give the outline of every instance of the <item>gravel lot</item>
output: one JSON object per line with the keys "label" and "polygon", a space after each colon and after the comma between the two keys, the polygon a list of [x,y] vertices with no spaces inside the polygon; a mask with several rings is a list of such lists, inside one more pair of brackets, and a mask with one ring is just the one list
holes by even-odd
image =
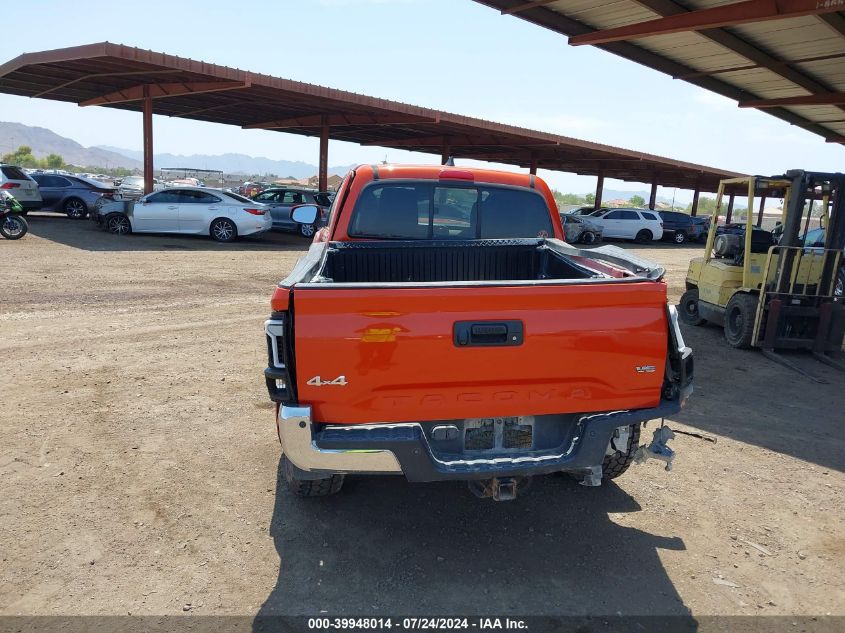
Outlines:
{"label": "gravel lot", "polygon": [[[830,382],[818,385],[755,354],[728,349],[719,329],[707,327],[684,331],[696,354],[696,391],[690,406],[670,425],[719,438],[716,444],[679,436],[673,444],[679,455],[672,474],[653,461],[598,489],[583,488],[564,477],[537,478],[526,495],[509,504],[478,500],[461,484],[408,484],[401,478],[352,478],[341,496],[318,500],[293,499],[278,482],[279,449],[261,373],[266,361],[263,331],[271,290],[308,246],[300,238],[280,234],[223,246],[201,238],[109,235],[84,222],[31,213],[31,234],[17,242],[0,240],[4,273],[0,286],[0,366],[5,383],[0,426],[0,552],[2,559],[0,614],[318,614],[486,614],[845,614],[845,474],[845,378],[803,356],[795,360]],[[666,264],[672,300],[679,298],[688,261],[701,247],[636,247],[641,255]]]}

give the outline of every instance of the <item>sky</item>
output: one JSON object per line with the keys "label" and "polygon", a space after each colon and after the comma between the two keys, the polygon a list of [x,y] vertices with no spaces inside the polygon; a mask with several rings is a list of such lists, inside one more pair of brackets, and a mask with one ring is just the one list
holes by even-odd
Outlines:
{"label": "sky", "polygon": [[[746,173],[773,174],[794,168],[841,172],[845,158],[845,148],[758,111],[738,108],[735,102],[592,47],[570,47],[563,36],[468,0],[333,0],[147,1],[130,5],[98,1],[27,0],[3,5],[5,25],[34,23],[36,28],[5,28],[0,43],[0,64],[23,53],[107,40],[209,62],[607,144]],[[154,116],[155,151],[181,154],[230,152],[317,164],[318,140],[294,135]],[[141,116],[135,113],[0,94],[0,119],[49,128],[86,146],[105,145],[141,149]],[[329,164],[336,165],[381,161],[434,163],[440,157],[333,141],[329,149]],[[559,190],[584,193],[595,189],[595,178],[542,170],[537,173]],[[642,190],[648,186],[607,180],[605,189]],[[671,199],[675,191],[660,189],[657,194]],[[688,200],[692,194],[678,190],[677,199]]]}

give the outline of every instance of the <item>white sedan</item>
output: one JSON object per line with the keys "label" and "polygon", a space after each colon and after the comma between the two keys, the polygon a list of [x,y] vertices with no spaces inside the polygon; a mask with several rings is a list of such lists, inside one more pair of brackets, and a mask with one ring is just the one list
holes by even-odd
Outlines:
{"label": "white sedan", "polygon": [[221,190],[196,187],[169,188],[146,195],[135,201],[121,201],[103,205],[93,219],[105,229],[115,234],[126,234],[131,232],[170,233],[208,235],[219,242],[230,242],[238,237],[263,233],[272,229],[272,219],[269,213],[269,207],[239,195]]}

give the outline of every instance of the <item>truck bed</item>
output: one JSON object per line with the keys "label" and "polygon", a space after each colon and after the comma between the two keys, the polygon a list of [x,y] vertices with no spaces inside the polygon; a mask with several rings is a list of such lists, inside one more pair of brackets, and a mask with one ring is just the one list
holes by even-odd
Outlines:
{"label": "truck bed", "polygon": [[331,243],[319,275],[320,279],[337,283],[383,283],[517,280],[526,281],[549,279],[587,279],[601,274],[573,261],[543,242],[528,240],[475,240],[469,241],[401,242],[353,242]]}

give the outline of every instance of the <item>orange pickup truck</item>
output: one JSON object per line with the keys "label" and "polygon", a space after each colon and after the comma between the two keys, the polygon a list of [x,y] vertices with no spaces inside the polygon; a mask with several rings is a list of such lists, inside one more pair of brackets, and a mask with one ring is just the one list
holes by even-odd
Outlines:
{"label": "orange pickup truck", "polygon": [[[532,475],[567,471],[589,486],[622,474],[635,458],[658,457],[671,466],[670,429],[660,425],[650,446],[638,449],[641,423],[677,413],[692,390],[692,355],[681,336],[674,307],[668,306],[662,268],[613,246],[581,251],[565,243],[556,205],[547,184],[533,175],[452,166],[359,166],[346,176],[336,196],[328,226],[319,232],[309,250],[272,294],[272,316],[265,324],[269,362],[264,374],[271,399],[276,403],[276,420],[288,486],[298,496],[321,496],[339,491],[345,474],[397,474],[411,481],[466,480],[476,495],[511,500]],[[317,208],[306,204],[293,210],[298,222],[306,223]]]}

